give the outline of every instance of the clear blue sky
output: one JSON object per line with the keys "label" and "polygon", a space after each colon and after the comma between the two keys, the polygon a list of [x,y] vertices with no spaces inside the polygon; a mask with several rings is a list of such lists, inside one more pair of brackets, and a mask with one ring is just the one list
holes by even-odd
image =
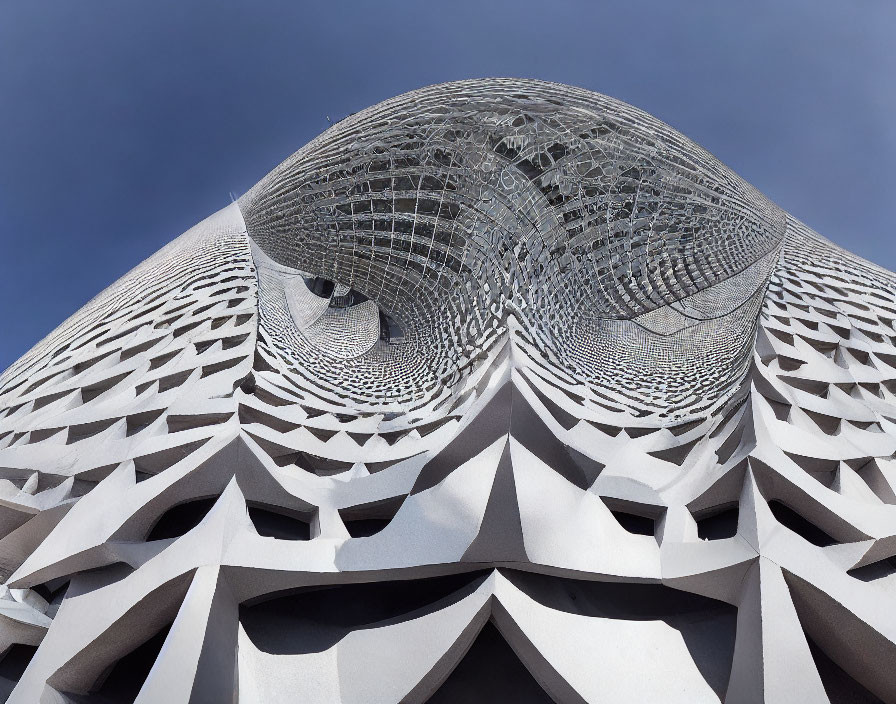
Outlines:
{"label": "clear blue sky", "polygon": [[385,98],[427,84],[462,78],[499,75],[533,77],[578,85],[623,99],[656,115],[700,143],[786,209],[832,239],[888,268],[896,268],[894,173],[896,169],[896,1],[890,0],[751,0],[747,2],[688,0],[437,2],[251,0],[0,0],[0,370],[9,364],[96,293],[194,223],[230,202],[229,192],[241,194],[279,162],[334,121]]}

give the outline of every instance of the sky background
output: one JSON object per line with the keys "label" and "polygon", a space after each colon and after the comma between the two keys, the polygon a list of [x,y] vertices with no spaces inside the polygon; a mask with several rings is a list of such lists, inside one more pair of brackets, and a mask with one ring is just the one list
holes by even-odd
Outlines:
{"label": "sky background", "polygon": [[684,0],[453,2],[300,2],[296,0],[0,0],[0,370],[6,367],[95,294],[193,224],[229,203],[330,123],[384,99],[427,84],[469,77],[500,76],[534,77],[581,86],[625,100],[659,117],[708,149],[773,200],[829,238],[886,267],[896,270],[896,183],[896,3],[891,0]]}

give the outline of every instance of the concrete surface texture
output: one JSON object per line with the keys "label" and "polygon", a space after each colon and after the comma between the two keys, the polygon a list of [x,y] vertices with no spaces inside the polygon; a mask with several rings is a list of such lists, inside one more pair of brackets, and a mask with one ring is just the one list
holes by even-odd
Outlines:
{"label": "concrete surface texture", "polygon": [[0,376],[0,689],[11,703],[273,702],[895,702],[896,681],[896,276],[837,247],[791,217],[698,146],[648,114],[597,93],[535,81],[490,78],[430,87],[387,101],[339,122],[285,161],[238,201],[198,224],[88,303]]}

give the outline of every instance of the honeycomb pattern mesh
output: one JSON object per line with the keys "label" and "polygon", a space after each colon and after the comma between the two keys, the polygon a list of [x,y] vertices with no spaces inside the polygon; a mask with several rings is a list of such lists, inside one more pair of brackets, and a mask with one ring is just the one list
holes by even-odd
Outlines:
{"label": "honeycomb pattern mesh", "polygon": [[[372,350],[370,367],[359,357],[352,372],[359,394],[382,400],[383,357],[395,358],[396,372],[388,381],[397,399],[420,397],[421,377],[407,373],[406,364],[421,364],[442,389],[462,377],[472,360],[505,332],[512,315],[545,352],[579,378],[591,379],[597,387],[615,386],[638,407],[687,414],[697,400],[731,388],[741,375],[764,284],[784,237],[784,217],[778,209],[709,154],[645,113],[606,97],[573,88],[531,81],[463,81],[413,92],[347,118],[284,162],[240,200],[251,239],[276,263],[341,282],[365,294],[406,327],[406,348]],[[676,317],[671,333],[657,335],[641,321],[664,313]],[[306,346],[291,349],[288,358],[315,356],[315,374],[327,374],[327,357]],[[273,339],[284,336],[282,321],[267,326]],[[330,374],[341,375],[342,361]]]}

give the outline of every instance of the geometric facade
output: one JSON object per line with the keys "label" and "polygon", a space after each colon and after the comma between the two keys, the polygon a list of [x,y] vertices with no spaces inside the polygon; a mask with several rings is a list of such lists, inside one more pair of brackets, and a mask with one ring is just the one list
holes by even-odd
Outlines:
{"label": "geometric facade", "polygon": [[427,87],[347,117],[302,148],[237,201],[191,229],[101,293],[0,376],[0,695],[15,703],[334,702],[896,702],[896,275],[845,251],[784,212],[703,149],[643,111],[586,90],[531,80],[485,79]]}

